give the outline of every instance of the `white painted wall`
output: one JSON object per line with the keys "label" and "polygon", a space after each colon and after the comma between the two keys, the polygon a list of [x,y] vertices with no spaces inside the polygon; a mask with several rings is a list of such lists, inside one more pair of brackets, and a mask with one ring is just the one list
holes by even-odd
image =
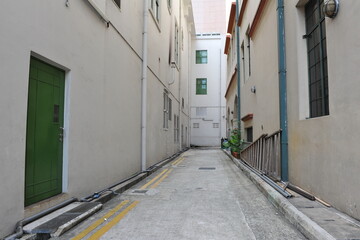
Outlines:
{"label": "white painted wall", "polygon": [[[221,137],[226,137],[226,132],[225,128],[226,124],[225,115],[225,99],[226,63],[226,59],[224,54],[224,41],[225,35],[220,35],[222,36],[202,37],[198,36],[197,38],[193,39],[192,60],[191,96],[191,144],[197,146],[219,146]],[[196,78],[207,78],[207,95],[196,95]],[[196,64],[196,50],[208,50],[208,64]],[[206,115],[200,116],[196,115],[196,108],[200,108],[198,107],[206,108]],[[214,128],[213,123],[218,123],[220,128]],[[199,128],[194,128],[194,123],[199,123]]]}
{"label": "white painted wall", "polygon": [[[83,197],[112,185],[136,173],[141,171],[140,152],[140,121],[142,45],[143,10],[142,1],[122,1],[121,10],[111,1],[106,1],[100,6],[112,23],[108,28],[92,7],[85,1],[70,1],[70,7],[65,7],[65,1],[53,1],[19,2],[5,0],[0,2],[0,70],[2,77],[0,84],[0,111],[2,118],[0,126],[1,135],[0,144],[3,148],[0,152],[1,165],[0,172],[0,191],[4,193],[0,206],[0,238],[12,232],[16,222],[27,216],[54,205],[70,197]],[[64,194],[24,209],[24,176],[29,64],[31,54],[66,71],[66,99],[64,161]],[[153,18],[149,15],[148,118],[148,167],[170,156],[180,150],[180,144],[173,142],[173,130],[165,131],[162,127],[163,101],[163,89],[168,89],[173,100],[173,112],[179,110],[182,96],[187,99],[188,53],[191,43],[189,34],[193,33],[191,5],[190,1],[183,1],[183,10],[180,17],[179,1],[174,1],[173,11],[169,12],[165,0],[161,8],[160,32],[154,23]],[[168,81],[171,77],[171,70],[168,60],[171,37],[172,23],[171,19],[181,20],[184,34],[183,67],[177,70],[175,83],[169,87]],[[189,127],[188,110],[184,107],[181,117],[185,128]],[[179,92],[179,81],[184,81]]]}

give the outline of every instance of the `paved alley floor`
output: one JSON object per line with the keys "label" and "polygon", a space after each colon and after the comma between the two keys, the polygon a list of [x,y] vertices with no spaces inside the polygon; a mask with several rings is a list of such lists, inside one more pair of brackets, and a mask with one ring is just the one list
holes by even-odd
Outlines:
{"label": "paved alley floor", "polygon": [[199,150],[193,149],[184,153],[178,158],[163,167],[146,179],[104,205],[103,210],[77,226],[58,239],[105,239],[157,240],[190,239],[199,240],[220,239],[218,240],[237,239],[243,240],[252,239],[269,239],[273,240],[282,239],[307,239],[299,232],[273,207],[256,187],[233,163],[220,149]]}

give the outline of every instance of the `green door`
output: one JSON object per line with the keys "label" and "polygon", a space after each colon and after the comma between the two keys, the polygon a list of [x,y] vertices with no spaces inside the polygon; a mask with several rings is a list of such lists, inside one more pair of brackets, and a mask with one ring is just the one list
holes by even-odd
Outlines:
{"label": "green door", "polygon": [[25,186],[25,206],[38,202],[58,194],[62,192],[62,165],[63,133],[64,94],[65,75],[64,71],[56,68],[34,58],[31,58],[30,66],[28,103],[27,124],[26,151]]}

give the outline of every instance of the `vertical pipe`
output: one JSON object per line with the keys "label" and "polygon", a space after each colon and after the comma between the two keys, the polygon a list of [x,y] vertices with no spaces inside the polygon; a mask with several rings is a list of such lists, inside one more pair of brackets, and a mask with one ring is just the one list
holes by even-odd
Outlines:
{"label": "vertical pipe", "polygon": [[238,97],[237,102],[238,107],[237,111],[238,127],[238,134],[239,142],[241,139],[241,104],[241,100],[240,83],[241,85],[240,72],[240,27],[236,26],[239,24],[237,24],[239,20],[239,0],[236,0],[236,20],[235,24],[236,32],[236,40],[237,60],[237,93]]}
{"label": "vertical pipe", "polygon": [[[180,44],[180,36],[178,32],[177,37],[178,45],[177,43],[178,50],[177,48],[178,54],[178,60],[179,62],[177,63],[179,68],[179,91],[179,128],[181,128],[181,132],[180,136],[179,147],[180,151],[182,150],[183,146],[183,138],[184,136],[182,124],[182,116],[181,118],[182,112],[182,105],[181,86],[181,76],[182,78],[181,71],[182,71],[181,67],[181,63]],[[178,31],[181,32],[181,23],[182,5],[182,1],[179,1],[179,24]],[[176,49],[176,42],[174,45]]]}
{"label": "vertical pipe", "polygon": [[282,181],[288,181],[288,131],[287,108],[287,89],[286,85],[287,81],[286,68],[286,56],[285,33],[284,5],[284,0],[278,0],[277,12],[278,20],[278,48],[279,82],[279,94],[280,116],[280,127],[282,131],[281,140],[281,175]]}
{"label": "vertical pipe", "polygon": [[142,171],[146,171],[146,152],[147,144],[146,146],[147,116],[147,64],[147,60],[148,50],[147,52],[148,40],[148,0],[143,0],[143,19],[143,36],[142,49],[143,47],[142,60],[143,60],[142,64],[141,99],[141,167]]}
{"label": "vertical pipe", "polygon": [[222,107],[221,94],[222,88],[221,90],[222,80],[222,49],[219,49],[219,62],[220,60],[219,69],[219,101],[219,140],[221,139],[222,135],[222,124],[221,117]]}

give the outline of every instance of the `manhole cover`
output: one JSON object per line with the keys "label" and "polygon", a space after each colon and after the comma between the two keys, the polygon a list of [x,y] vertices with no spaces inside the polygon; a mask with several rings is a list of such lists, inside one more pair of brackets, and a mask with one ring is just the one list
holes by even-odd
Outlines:
{"label": "manhole cover", "polygon": [[139,189],[135,189],[137,190],[133,190],[132,193],[136,193],[145,194],[148,190],[143,189],[145,190]]}
{"label": "manhole cover", "polygon": [[217,168],[213,167],[200,167],[199,170],[214,170]]}

